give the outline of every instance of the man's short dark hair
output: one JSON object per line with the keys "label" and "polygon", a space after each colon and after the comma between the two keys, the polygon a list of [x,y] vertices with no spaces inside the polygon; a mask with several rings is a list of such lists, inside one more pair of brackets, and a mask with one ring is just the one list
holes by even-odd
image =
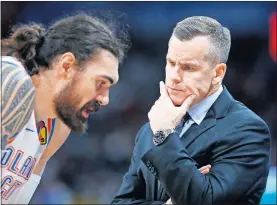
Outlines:
{"label": "man's short dark hair", "polygon": [[11,55],[15,56],[21,60],[25,66],[25,68],[30,75],[32,75],[39,72],[39,67],[41,66],[49,68],[51,61],[57,56],[67,52],[72,52],[80,64],[83,63],[96,52],[100,49],[104,49],[112,53],[119,61],[121,63],[129,47],[129,41],[127,33],[120,33],[112,24],[108,24],[98,18],[92,17],[86,14],[79,14],[59,20],[47,29],[43,28],[43,26],[38,24],[24,25],[17,27],[14,29],[10,38],[1,41],[2,47],[2,55]]}
{"label": "man's short dark hair", "polygon": [[229,54],[231,45],[231,38],[230,31],[226,28],[222,26],[219,22],[212,18],[203,16],[194,16],[185,19],[178,23],[174,29],[173,34],[176,37],[181,41],[186,40],[190,40],[198,36],[207,36],[209,39],[212,45],[210,49],[207,57],[211,60],[212,63],[226,63],[228,59]]}

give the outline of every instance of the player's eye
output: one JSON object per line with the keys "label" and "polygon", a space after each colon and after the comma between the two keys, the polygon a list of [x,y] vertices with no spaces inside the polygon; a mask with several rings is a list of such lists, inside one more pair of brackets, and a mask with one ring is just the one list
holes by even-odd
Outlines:
{"label": "player's eye", "polygon": [[103,85],[107,84],[103,81],[98,81],[97,84],[97,88],[100,89]]}

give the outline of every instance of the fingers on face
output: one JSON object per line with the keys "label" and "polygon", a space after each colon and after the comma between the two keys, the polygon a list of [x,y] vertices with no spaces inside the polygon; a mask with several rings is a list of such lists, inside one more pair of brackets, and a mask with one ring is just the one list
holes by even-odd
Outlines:
{"label": "fingers on face", "polygon": [[190,108],[196,97],[197,96],[193,94],[191,95],[190,96],[186,98],[186,101],[185,99],[182,105],[181,104],[181,109],[186,111]]}

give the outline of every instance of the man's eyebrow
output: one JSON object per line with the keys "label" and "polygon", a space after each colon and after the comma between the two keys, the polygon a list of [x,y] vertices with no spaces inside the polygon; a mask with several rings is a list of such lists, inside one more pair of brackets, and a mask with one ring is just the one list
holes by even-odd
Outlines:
{"label": "man's eyebrow", "polygon": [[[190,61],[180,60],[179,63],[183,65],[187,65],[199,67],[200,65],[200,64],[194,61]],[[174,61],[170,56],[166,56],[166,60],[169,61]]]}
{"label": "man's eyebrow", "polygon": [[110,83],[110,84],[114,84],[114,80],[110,77],[106,75],[103,75],[99,76],[99,77],[107,79]]}
{"label": "man's eyebrow", "polygon": [[168,56],[167,55],[166,60],[168,60],[172,61],[172,59]]}
{"label": "man's eyebrow", "polygon": [[187,65],[195,67],[199,67],[200,65],[198,63],[188,62],[179,62],[183,65]]}

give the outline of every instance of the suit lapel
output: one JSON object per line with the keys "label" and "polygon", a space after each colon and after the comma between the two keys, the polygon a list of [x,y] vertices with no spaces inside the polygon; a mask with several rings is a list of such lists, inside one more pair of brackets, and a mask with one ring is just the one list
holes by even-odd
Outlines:
{"label": "suit lapel", "polygon": [[218,119],[226,116],[230,105],[233,99],[231,95],[225,86],[223,86],[223,90],[219,97],[218,98],[209,110],[203,121],[198,126],[195,122],[182,136],[182,140],[184,144],[185,148],[186,148],[198,137],[216,124],[216,119]]}
{"label": "suit lapel", "polygon": [[181,139],[184,144],[185,148],[186,148],[199,136],[210,128],[214,126],[216,123],[216,117],[213,109],[210,109],[207,114],[204,120],[198,125],[195,122],[181,137]]}

